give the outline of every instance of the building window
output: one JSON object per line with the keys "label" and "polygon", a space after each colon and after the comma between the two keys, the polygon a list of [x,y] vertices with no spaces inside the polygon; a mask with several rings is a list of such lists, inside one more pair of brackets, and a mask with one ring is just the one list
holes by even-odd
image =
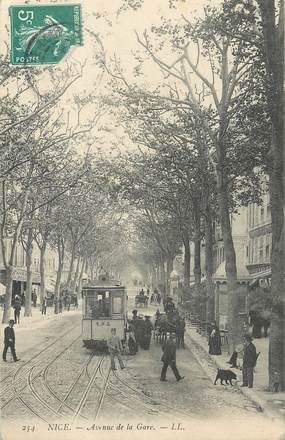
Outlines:
{"label": "building window", "polygon": [[18,246],[17,244],[15,251],[15,266],[18,266]]}
{"label": "building window", "polygon": [[256,206],[252,205],[252,220],[251,218],[252,222],[252,225],[250,226],[254,227],[255,223],[255,207]]}
{"label": "building window", "polygon": [[262,223],[264,220],[264,207],[261,207],[260,210],[260,219]]}
{"label": "building window", "polygon": [[257,237],[254,237],[254,263],[257,263],[258,261],[258,241]]}
{"label": "building window", "polygon": [[263,236],[262,236],[260,237],[259,238],[259,253],[258,251],[259,257],[258,262],[261,263],[263,262]]}
{"label": "building window", "polygon": [[265,258],[266,262],[270,262],[271,260],[271,235],[269,234],[266,235],[265,246]]}
{"label": "building window", "polygon": [[255,208],[255,214],[254,218],[255,216],[254,223],[256,227],[259,223],[260,222],[259,217],[259,208],[257,205]]}
{"label": "building window", "polygon": [[270,220],[271,216],[271,206],[272,205],[268,204],[266,210],[266,216],[267,220]]}
{"label": "building window", "polygon": [[250,229],[251,227],[251,205],[249,205],[248,212],[248,225]]}

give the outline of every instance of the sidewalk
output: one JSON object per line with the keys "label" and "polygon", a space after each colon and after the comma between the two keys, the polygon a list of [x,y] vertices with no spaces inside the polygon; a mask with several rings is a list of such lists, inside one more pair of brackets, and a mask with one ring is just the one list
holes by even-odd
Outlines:
{"label": "sidewalk", "polygon": [[[254,380],[254,388],[250,389],[245,387],[239,388],[242,393],[247,396],[249,400],[253,402],[257,407],[261,411],[270,418],[285,421],[285,392],[274,393],[266,390],[268,389],[268,347],[269,341],[267,337],[260,339],[255,339],[254,343],[258,352],[260,353],[255,371]],[[206,337],[200,335],[191,324],[187,324],[186,329],[185,340],[196,358],[206,373],[214,381],[216,373],[216,368],[229,369],[227,362],[230,357],[228,353],[223,353],[220,356],[208,355],[208,342]],[[239,386],[242,384],[242,371],[238,369],[231,370],[237,374]]]}
{"label": "sidewalk", "polygon": [[[63,311],[62,313],[54,314],[54,307],[48,307],[47,310],[46,315],[41,315],[41,308],[39,305],[36,307],[32,307],[32,316],[28,317],[24,317],[24,307],[22,307],[20,319],[20,323],[15,325],[15,329],[17,332],[22,331],[33,328],[34,329],[40,327],[51,320],[59,319],[64,316],[73,316],[74,314],[81,313],[81,308],[79,305],[78,309],[67,311]],[[1,319],[0,330],[3,335],[4,328],[9,324],[2,324],[2,316],[3,310],[0,311]]]}

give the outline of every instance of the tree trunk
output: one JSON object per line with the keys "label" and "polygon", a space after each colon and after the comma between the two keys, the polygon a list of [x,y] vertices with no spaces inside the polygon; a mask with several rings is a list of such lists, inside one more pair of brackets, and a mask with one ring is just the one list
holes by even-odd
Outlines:
{"label": "tree trunk", "polygon": [[212,277],[213,273],[213,239],[212,220],[211,213],[209,207],[206,207],[207,213],[206,211],[205,224],[205,268],[206,284],[207,298],[206,318],[207,322],[211,322],[215,320],[214,299],[214,285]]}
{"label": "tree trunk", "polygon": [[56,281],[55,288],[55,312],[58,313],[59,309],[58,309],[60,297],[61,280],[63,268],[64,266],[64,256],[65,252],[63,240],[59,239],[58,242],[57,248],[58,256],[58,265]]}
{"label": "tree trunk", "polygon": [[46,295],[45,278],[45,258],[47,243],[45,242],[44,241],[40,249],[40,277],[41,281],[40,288],[40,301],[42,305],[43,299],[44,299]]}
{"label": "tree trunk", "polygon": [[157,286],[157,269],[155,264],[153,262],[151,269],[152,267],[152,289],[156,288]]}
{"label": "tree trunk", "polygon": [[[271,289],[273,300],[273,306],[270,333],[269,356],[269,383],[270,389],[273,389],[273,383],[274,373],[278,372],[280,376],[281,389],[285,391],[285,278],[284,269],[285,265],[284,238],[284,206],[283,191],[282,187],[283,183],[283,177],[280,171],[280,167],[277,163],[279,155],[277,153],[273,160],[273,164],[270,176],[271,215],[272,225],[272,249],[271,262],[272,272]],[[273,142],[278,142],[274,136],[273,137]]]}
{"label": "tree trunk", "polygon": [[201,219],[200,215],[197,210],[195,210],[194,215],[194,268],[195,290],[197,296],[201,295],[200,294],[201,286],[201,232],[200,219]]}
{"label": "tree trunk", "polygon": [[77,293],[78,297],[81,297],[82,286],[83,282],[83,277],[86,265],[86,261],[87,260],[83,259],[81,268],[78,282],[78,286]]}
{"label": "tree trunk", "polygon": [[163,288],[163,290],[162,292],[165,297],[166,280],[166,278],[165,267],[164,262],[162,258],[159,265],[159,278],[160,284]]}
{"label": "tree trunk", "polygon": [[88,264],[90,271],[91,282],[92,282],[96,279],[95,270],[96,261],[95,260],[90,258],[89,260],[89,264]]}
{"label": "tree trunk", "polygon": [[9,314],[10,314],[11,305],[12,299],[13,279],[13,266],[8,266],[6,269],[6,295],[3,312],[2,323],[7,323],[10,318]]}
{"label": "tree trunk", "polygon": [[226,184],[222,169],[223,169],[224,159],[222,155],[220,155],[219,166],[217,166],[217,195],[219,211],[219,218],[222,232],[225,256],[225,268],[227,279],[228,307],[228,319],[229,341],[229,348],[232,352],[238,341],[238,329],[237,298],[236,294],[237,284],[237,279],[236,256],[232,237],[232,233],[228,203],[228,197]]}
{"label": "tree trunk", "polygon": [[285,265],[284,242],[284,140],[284,79],[283,75],[284,69],[284,3],[280,1],[279,27],[276,23],[276,9],[274,0],[259,0],[262,22],[266,60],[266,67],[268,80],[267,97],[267,104],[272,126],[272,142],[269,160],[270,164],[269,168],[271,205],[272,233],[272,254],[271,258],[272,272],[271,286],[273,299],[273,307],[270,331],[269,354],[269,384],[271,391],[273,388],[273,379],[275,371],[279,373],[281,390],[285,390],[285,279],[284,269]]}
{"label": "tree trunk", "polygon": [[28,230],[28,234],[26,248],[26,272],[27,276],[26,285],[25,306],[25,309],[24,316],[28,316],[28,317],[32,315],[31,301],[32,297],[32,267],[33,245],[33,230],[34,229],[30,228]]}
{"label": "tree trunk", "polygon": [[70,263],[68,275],[66,284],[67,286],[67,288],[71,288],[71,283],[74,270],[75,257],[76,253],[76,249],[75,245],[73,245],[70,259]]}
{"label": "tree trunk", "polygon": [[[18,241],[23,222],[24,215],[27,203],[29,192],[28,186],[23,194],[24,196],[22,202],[21,210],[18,222],[13,235],[11,250],[9,258],[6,254],[5,238],[5,216],[2,216],[1,233],[1,243],[3,260],[6,271],[6,289],[5,302],[2,323],[8,322],[9,316],[9,312],[11,305],[12,298],[13,278],[13,271],[15,256],[16,248]],[[29,182],[33,172],[34,168],[34,163],[32,163],[29,170],[27,182]],[[4,200],[6,201],[6,194],[5,181],[3,181],[3,188],[2,195]],[[7,264],[7,260],[9,261]]]}
{"label": "tree trunk", "polygon": [[75,294],[76,292],[76,288],[79,276],[79,275],[80,259],[81,261],[80,257],[78,257],[77,262],[76,269],[74,277],[72,284],[72,293]]}
{"label": "tree trunk", "polygon": [[171,273],[173,270],[173,257],[169,256],[167,259],[166,264],[166,294],[169,295],[170,293],[170,281],[171,283],[170,277]]}
{"label": "tree trunk", "polygon": [[190,245],[189,236],[188,234],[184,234],[183,240],[184,250],[184,286],[185,288],[189,288],[190,286],[190,264],[191,256]]}

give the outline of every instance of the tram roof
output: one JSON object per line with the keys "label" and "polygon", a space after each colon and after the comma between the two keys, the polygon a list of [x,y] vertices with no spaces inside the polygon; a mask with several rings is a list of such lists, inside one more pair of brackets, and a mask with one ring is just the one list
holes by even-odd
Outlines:
{"label": "tram roof", "polygon": [[94,282],[91,284],[83,287],[83,290],[98,289],[115,289],[120,290],[125,289],[125,287],[121,285],[116,284],[112,284],[109,282],[105,284],[101,282],[100,281],[97,285],[96,282]]}

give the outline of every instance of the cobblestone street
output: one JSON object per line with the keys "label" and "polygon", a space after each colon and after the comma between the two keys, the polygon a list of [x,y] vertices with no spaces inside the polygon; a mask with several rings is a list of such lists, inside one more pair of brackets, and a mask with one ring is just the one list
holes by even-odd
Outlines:
{"label": "cobblestone street", "polygon": [[[89,351],[83,346],[81,338],[81,312],[72,312],[55,321],[46,322],[37,328],[36,332],[32,329],[16,332],[16,346],[20,359],[19,363],[8,362],[1,364],[1,405],[4,430],[13,426],[14,433],[23,435],[33,429],[42,435],[47,434],[55,422],[72,430],[77,429],[89,438],[97,426],[113,426],[115,422],[135,426],[136,431],[144,431],[143,426],[153,426],[151,430],[204,430],[213,424],[223,423],[225,433],[228,420],[230,430],[242,419],[245,424],[248,439],[250,439],[250,426],[263,426],[261,438],[266,439],[266,431],[270,424],[252,403],[242,394],[237,386],[215,386],[201,368],[191,351],[198,349],[189,345],[177,352],[177,365],[184,380],[177,383],[171,371],[168,371],[168,382],[163,383],[159,381],[161,365],[161,347],[159,342],[152,339],[150,351],[140,350],[136,356],[124,356],[126,370],[110,372],[110,362],[108,354]],[[156,309],[150,308],[142,312],[152,314]],[[280,431],[276,425],[276,439]],[[212,365],[213,371],[213,380],[216,373]]]}

